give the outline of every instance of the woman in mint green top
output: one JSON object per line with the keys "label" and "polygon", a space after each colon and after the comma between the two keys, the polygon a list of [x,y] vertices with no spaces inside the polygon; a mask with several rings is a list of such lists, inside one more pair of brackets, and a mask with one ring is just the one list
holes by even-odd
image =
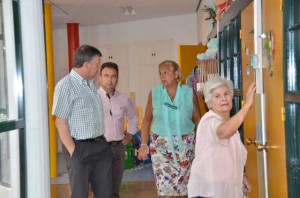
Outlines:
{"label": "woman in mint green top", "polygon": [[179,84],[182,77],[180,69],[177,63],[173,61],[167,60],[159,64],[159,72],[161,84],[153,88],[149,95],[144,118],[141,129],[142,144],[138,152],[139,159],[147,160],[148,156],[149,148],[147,144],[149,137],[151,123],[152,123],[150,139],[150,147],[151,157],[156,183],[158,196],[167,198],[176,197],[187,197],[187,185],[189,177],[191,163],[194,157],[194,148],[195,130],[200,119],[200,111],[196,93],[189,86]]}

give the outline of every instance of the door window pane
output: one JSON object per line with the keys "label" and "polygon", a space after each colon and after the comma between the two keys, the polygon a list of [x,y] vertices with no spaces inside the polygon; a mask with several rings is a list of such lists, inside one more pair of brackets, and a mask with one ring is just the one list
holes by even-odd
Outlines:
{"label": "door window pane", "polygon": [[7,120],[8,105],[7,101],[7,87],[6,72],[5,55],[4,40],[3,21],[2,4],[1,2],[0,9],[0,122],[3,121]]}
{"label": "door window pane", "polygon": [[0,133],[0,184],[1,186],[10,187],[11,181],[10,172],[11,174],[10,163],[10,156],[9,139],[9,135],[6,131],[6,133]]}

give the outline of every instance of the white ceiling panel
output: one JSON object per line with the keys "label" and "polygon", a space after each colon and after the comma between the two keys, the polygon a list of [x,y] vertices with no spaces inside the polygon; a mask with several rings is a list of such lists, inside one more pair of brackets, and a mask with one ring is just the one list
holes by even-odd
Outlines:
{"label": "white ceiling panel", "polygon": [[[191,13],[195,13],[197,9],[198,5],[201,0],[47,0],[46,2],[52,3],[52,20],[54,29],[58,28],[65,27],[66,23],[78,23],[83,26],[86,25],[97,25],[131,21],[154,18],[161,17],[178,15]],[[136,13],[135,15],[124,15],[125,11],[124,6],[129,6],[133,7]]]}

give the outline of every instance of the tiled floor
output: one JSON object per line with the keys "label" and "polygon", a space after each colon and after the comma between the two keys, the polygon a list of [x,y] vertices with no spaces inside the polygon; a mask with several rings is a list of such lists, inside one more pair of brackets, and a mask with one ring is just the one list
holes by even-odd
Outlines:
{"label": "tiled floor", "polygon": [[[122,198],[135,198],[133,197],[142,198],[155,198],[157,197],[155,184],[154,182],[144,181],[137,181],[135,182],[123,182],[122,184],[120,196]],[[70,197],[70,189],[69,184],[52,184],[51,187],[51,198],[66,198]],[[91,192],[88,198],[92,198]]]}
{"label": "tiled floor", "polygon": [[135,182],[125,182],[122,184],[120,197],[123,198],[155,198],[157,197],[156,188],[154,181],[137,181]]}
{"label": "tiled floor", "polygon": [[[146,198],[157,198],[156,189],[152,168],[151,164],[143,164],[131,169],[125,170],[123,178],[120,196],[122,198],[131,198],[135,197]],[[61,156],[59,156],[59,160],[61,160],[59,163],[59,172],[58,170],[60,176],[56,178],[51,180],[51,198],[66,198],[70,197],[70,189],[68,177],[66,173],[66,169],[64,166],[64,162]],[[89,198],[92,198],[92,195],[90,193]]]}

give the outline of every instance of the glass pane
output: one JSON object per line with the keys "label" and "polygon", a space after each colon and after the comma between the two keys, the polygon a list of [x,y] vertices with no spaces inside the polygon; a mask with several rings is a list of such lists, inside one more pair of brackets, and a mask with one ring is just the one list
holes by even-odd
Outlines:
{"label": "glass pane", "polygon": [[20,131],[18,130],[13,130],[9,131],[0,133],[0,197],[21,197],[19,196],[20,188],[20,167],[19,148],[18,143],[19,145],[19,135]]}
{"label": "glass pane", "polygon": [[7,101],[7,89],[6,70],[5,60],[4,41],[3,20],[2,5],[2,4],[0,1],[0,122],[3,121],[7,120],[8,105]]}
{"label": "glass pane", "polygon": [[240,90],[241,86],[241,74],[240,63],[239,56],[234,56],[233,69],[233,79],[234,89],[236,90]]}
{"label": "glass pane", "polygon": [[232,53],[236,54],[240,53],[240,25],[239,21],[240,19],[239,17],[235,19],[233,25],[234,29],[233,30],[233,36],[234,34],[233,41],[233,48],[234,52]]}
{"label": "glass pane", "polygon": [[227,39],[226,41],[227,37],[226,31],[223,31],[222,36],[221,44],[222,58],[223,60],[226,59],[226,56],[227,52],[226,54],[227,49],[226,51],[227,44],[226,46]]}
{"label": "glass pane", "polygon": [[[11,174],[10,165],[10,157],[9,138],[9,134],[7,133],[0,133],[0,184],[1,186],[10,187],[11,181],[11,177],[10,172]],[[1,198],[1,193],[0,196]]]}
{"label": "glass pane", "polygon": [[299,46],[300,42],[300,31],[299,29],[296,33],[295,31],[296,36],[295,40],[298,45],[296,46],[295,47],[296,54],[294,55],[296,55],[295,60],[296,60],[296,64],[294,65],[290,65],[289,67],[290,69],[294,69],[294,75],[291,76],[293,76],[295,81],[293,82],[294,84],[295,90],[292,91],[300,92],[300,78],[299,80],[300,74],[300,50]]}
{"label": "glass pane", "polygon": [[220,64],[220,76],[223,77],[225,76],[225,72],[226,62],[225,61],[221,61]]}
{"label": "glass pane", "polygon": [[226,37],[226,48],[227,58],[230,58],[231,56],[231,37],[230,30],[230,26],[228,26],[225,28],[226,34],[227,32]]}
{"label": "glass pane", "polygon": [[227,61],[226,66],[226,72],[225,70],[226,73],[225,74],[226,78],[232,80],[231,73],[231,59],[229,59],[231,58],[227,59],[226,63]]}
{"label": "glass pane", "polygon": [[238,51],[238,44],[239,38],[237,24],[236,20],[234,20],[233,25],[233,36],[234,34],[233,39],[233,52],[235,55]]}
{"label": "glass pane", "polygon": [[223,32],[218,35],[220,35],[219,39],[219,43],[220,53],[219,51],[220,55],[220,59],[223,60],[224,60],[225,56],[224,51],[225,53],[225,50],[224,45],[225,47],[224,42],[224,32]]}
{"label": "glass pane", "polygon": [[297,20],[299,24],[300,20],[300,1],[298,0],[294,1],[296,0],[293,1],[294,7],[293,5],[294,9],[295,15],[297,18],[296,22]]}
{"label": "glass pane", "polygon": [[241,96],[233,96],[233,107],[231,111],[231,115],[233,116],[234,115],[240,110],[241,106],[241,100],[242,102]]}
{"label": "glass pane", "polygon": [[300,74],[300,52],[299,48],[300,40],[300,31],[294,31],[296,32],[291,32],[289,38],[289,42],[291,47],[288,50],[288,54],[286,62],[286,73],[288,77],[288,78],[285,79],[286,83],[287,92],[300,92],[300,82],[299,78]]}
{"label": "glass pane", "polygon": [[300,128],[300,105],[295,103],[287,103],[285,104],[286,114],[286,145],[287,161],[288,183],[289,197],[299,197],[300,193],[299,185],[300,181],[300,170],[299,172],[300,166],[300,132],[299,134]]}

